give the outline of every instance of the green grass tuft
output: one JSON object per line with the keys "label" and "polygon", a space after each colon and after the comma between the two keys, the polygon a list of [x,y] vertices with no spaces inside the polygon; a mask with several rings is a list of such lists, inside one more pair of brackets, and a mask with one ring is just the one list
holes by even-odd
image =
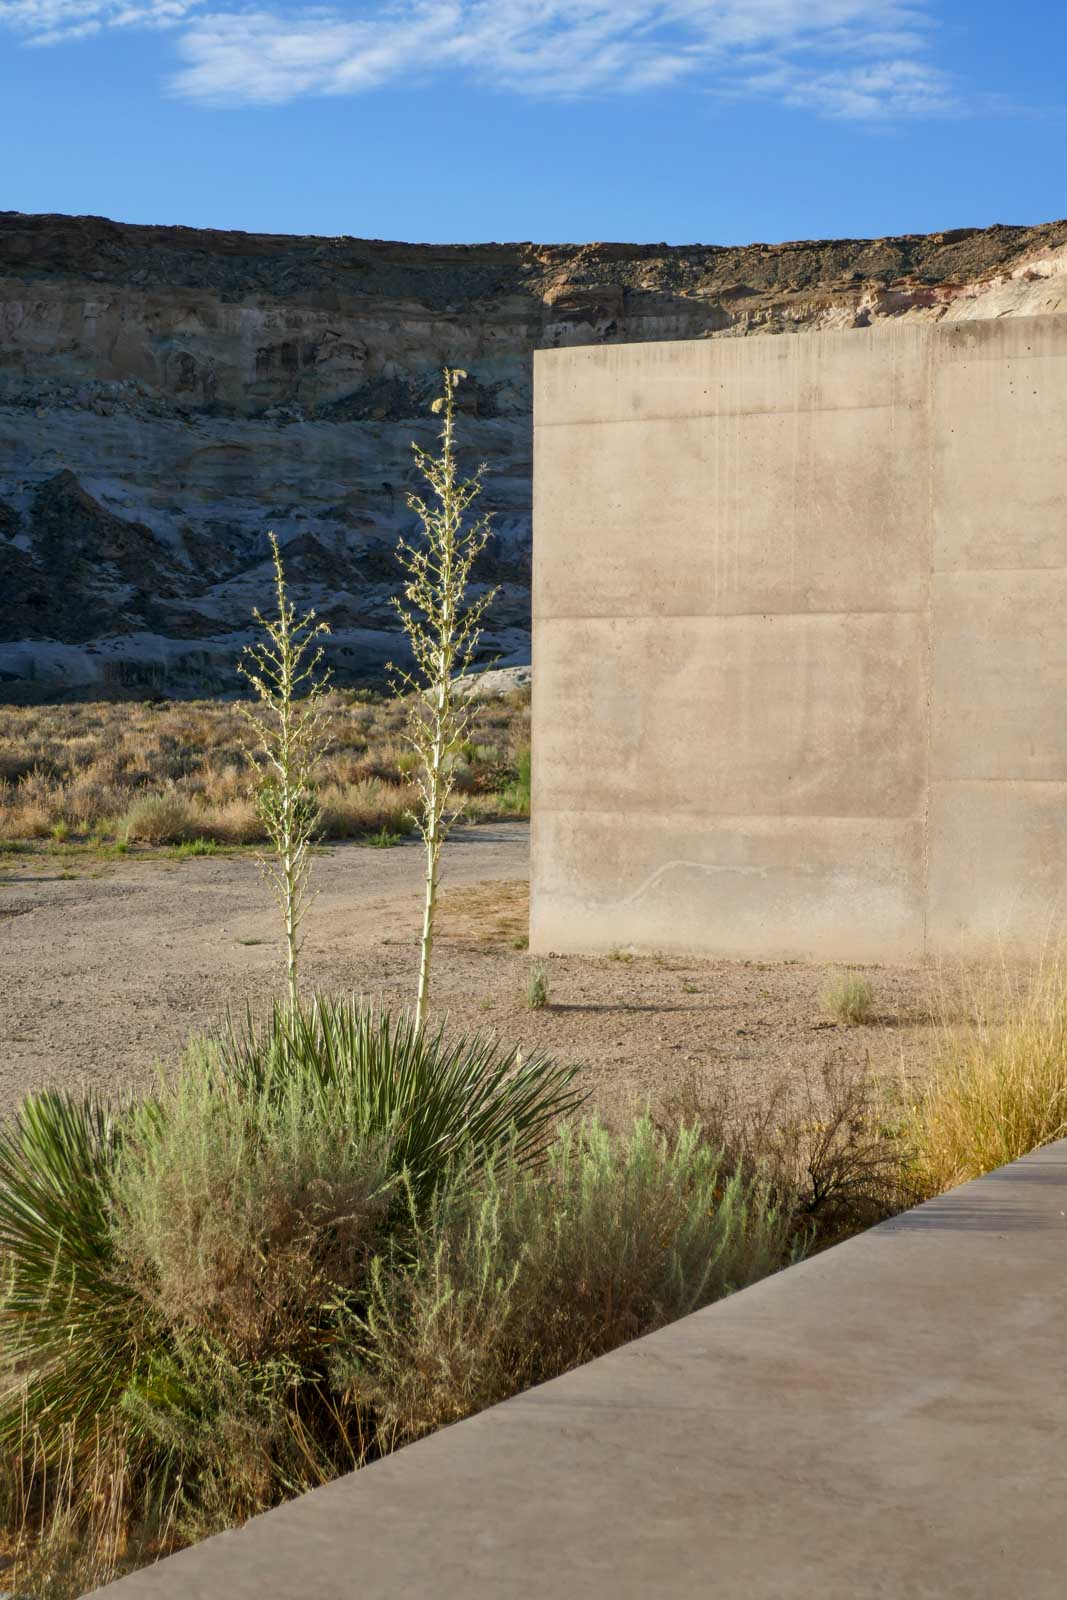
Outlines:
{"label": "green grass tuft", "polygon": [[175,847],[170,853],[174,859],[186,859],[207,856],[217,856],[220,852],[220,847],[217,841],[198,836],[184,841]]}
{"label": "green grass tuft", "polygon": [[546,1007],[549,1003],[549,987],[546,969],[543,963],[537,963],[531,969],[528,976],[526,988],[526,1004],[531,1009],[540,1009]]}
{"label": "green grass tuft", "polygon": [[383,849],[394,848],[406,842],[408,835],[383,826],[376,832],[368,835],[359,840],[360,845],[370,848]]}

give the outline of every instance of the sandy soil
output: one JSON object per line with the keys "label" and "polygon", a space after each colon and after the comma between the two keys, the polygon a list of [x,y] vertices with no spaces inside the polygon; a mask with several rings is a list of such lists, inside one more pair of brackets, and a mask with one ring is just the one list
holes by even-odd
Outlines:
{"label": "sandy soil", "polygon": [[[828,969],[801,963],[714,962],[678,957],[547,957],[550,1006],[533,1012],[525,1003],[528,828],[522,822],[459,829],[447,848],[436,972],[436,1005],[462,1026],[487,1028],[580,1062],[605,1111],[624,1110],[684,1078],[730,1075],[741,1092],[757,1096],[770,1077],[819,1069],[828,1061],[892,1072],[919,1070],[929,1054],[929,978],[920,967],[869,968],[879,1016],[865,1027],[832,1024],[819,1002]],[[158,1061],[173,1062],[188,1032],[209,1025],[232,1007],[264,1003],[280,984],[275,908],[250,856],[188,859],[122,858],[102,862],[67,856],[0,856],[0,1111],[9,1110],[24,1091],[49,1085],[148,1086]],[[413,842],[388,851],[343,844],[323,853],[315,868],[320,896],[309,917],[305,962],[306,984],[408,1000],[416,972],[422,860]]]}

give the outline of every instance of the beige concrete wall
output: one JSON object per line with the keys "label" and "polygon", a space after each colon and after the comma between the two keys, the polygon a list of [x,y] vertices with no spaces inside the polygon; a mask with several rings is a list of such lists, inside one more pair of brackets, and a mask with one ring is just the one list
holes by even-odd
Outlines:
{"label": "beige concrete wall", "polygon": [[1067,859],[1067,316],[984,323],[540,352],[535,359],[533,821],[531,943],[534,950],[681,949],[728,955],[873,961],[1034,946],[1059,918]]}

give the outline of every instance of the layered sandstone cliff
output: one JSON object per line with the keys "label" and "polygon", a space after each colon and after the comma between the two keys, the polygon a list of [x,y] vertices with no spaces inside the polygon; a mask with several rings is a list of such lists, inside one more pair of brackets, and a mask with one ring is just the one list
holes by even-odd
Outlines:
{"label": "layered sandstone cliff", "polygon": [[881,319],[962,319],[1067,310],[1067,223],[887,239],[723,248],[617,244],[429,246],[127,226],[96,218],[0,216],[0,699],[229,692],[252,607],[268,597],[267,529],[283,539],[294,592],[331,621],[333,661],[342,680],[374,678],[399,649],[388,599],[396,591],[395,536],[412,523],[404,495],[413,484],[410,441],[434,436],[428,408],[444,363],[466,367],[464,448],[491,468],[484,499],[498,532],[480,579],[502,585],[486,637],[486,654],[520,661],[528,649],[532,350],[564,344],[746,335],[869,325]]}

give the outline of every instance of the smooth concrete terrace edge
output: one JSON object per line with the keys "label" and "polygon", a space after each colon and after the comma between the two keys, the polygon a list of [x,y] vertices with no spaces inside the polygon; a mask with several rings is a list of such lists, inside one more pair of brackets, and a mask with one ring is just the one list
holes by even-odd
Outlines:
{"label": "smooth concrete terrace edge", "polygon": [[1067,1145],[1064,1140],[611,1354],[106,1589],[115,1600],[393,1600],[414,1595],[461,1600],[545,1600],[545,1596],[741,1600],[1060,1600],[1067,1591],[1067,1390],[1062,1347],[1067,1315]]}

